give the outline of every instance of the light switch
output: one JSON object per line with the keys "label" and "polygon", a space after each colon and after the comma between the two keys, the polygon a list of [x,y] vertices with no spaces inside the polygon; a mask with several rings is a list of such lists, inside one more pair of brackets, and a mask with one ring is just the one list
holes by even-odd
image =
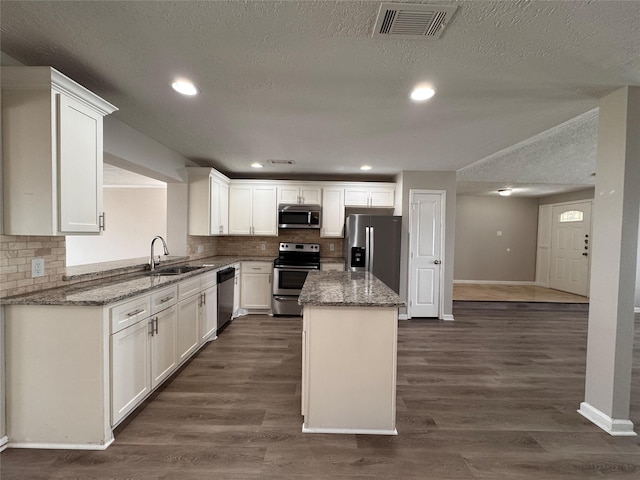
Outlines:
{"label": "light switch", "polygon": [[497,236],[502,236],[502,231],[500,230],[497,231]]}

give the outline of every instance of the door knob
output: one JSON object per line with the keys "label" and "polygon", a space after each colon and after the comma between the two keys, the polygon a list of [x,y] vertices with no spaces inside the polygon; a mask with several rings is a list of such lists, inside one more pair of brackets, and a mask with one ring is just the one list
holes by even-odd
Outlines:
{"label": "door knob", "polygon": [[588,256],[588,254],[589,253],[585,252],[581,254],[584,256]]}
{"label": "door knob", "polygon": [[436,260],[435,259],[434,264],[438,265],[442,263],[441,262],[440,260]]}

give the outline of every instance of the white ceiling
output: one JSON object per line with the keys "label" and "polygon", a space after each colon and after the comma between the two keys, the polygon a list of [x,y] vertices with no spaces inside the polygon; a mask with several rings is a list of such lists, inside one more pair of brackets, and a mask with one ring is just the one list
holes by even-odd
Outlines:
{"label": "white ceiling", "polygon": [[166,188],[166,183],[161,181],[120,168],[106,163],[103,164],[103,185],[110,187],[131,187]]}
{"label": "white ceiling", "polygon": [[[404,40],[371,38],[380,1],[64,1],[1,1],[1,50],[26,65],[51,65],[119,107],[117,118],[199,164],[211,165],[233,177],[256,175],[248,164],[272,159],[295,160],[294,167],[267,167],[260,173],[274,178],[295,175],[318,178],[354,175],[390,177],[401,170],[460,170],[461,191],[480,192],[479,184],[557,185],[550,190],[563,191],[591,183],[596,144],[592,131],[597,113],[571,120],[594,109],[602,96],[624,85],[640,85],[640,1],[458,1],[412,2],[460,6],[439,40]],[[172,93],[169,85],[176,76],[188,76],[198,84],[202,94],[192,99]],[[424,81],[433,83],[438,93],[427,103],[416,105],[407,100],[412,86]],[[370,174],[362,174],[358,168],[366,162],[374,167]]]}

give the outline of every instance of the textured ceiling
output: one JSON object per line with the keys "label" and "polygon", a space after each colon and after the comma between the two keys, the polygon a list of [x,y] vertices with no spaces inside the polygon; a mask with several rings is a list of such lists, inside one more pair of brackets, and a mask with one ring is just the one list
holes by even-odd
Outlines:
{"label": "textured ceiling", "polygon": [[[357,167],[365,163],[373,165],[372,175],[390,176],[402,170],[461,170],[466,182],[494,180],[499,172],[501,181],[548,183],[535,175],[562,164],[555,177],[557,185],[575,183],[575,178],[564,174],[578,171],[581,182],[592,169],[594,138],[582,135],[585,145],[544,146],[556,136],[544,138],[539,152],[531,157],[532,141],[526,156],[495,154],[596,108],[598,98],[624,85],[640,85],[640,2],[534,1],[456,1],[417,2],[460,6],[441,39],[429,41],[370,38],[380,1],[95,1],[1,1],[1,50],[26,65],[51,65],[119,107],[117,118],[195,162],[214,166],[233,177],[251,175],[250,162],[272,159],[295,160],[295,167],[268,167],[262,173],[274,177],[291,175],[326,176],[361,174]],[[196,98],[185,98],[171,92],[169,85],[176,76],[190,76],[202,91]],[[438,92],[431,101],[417,106],[408,100],[409,90],[419,82],[432,82]]]}
{"label": "textured ceiling", "polygon": [[597,108],[513,146],[507,148],[457,171],[458,192],[462,194],[496,194],[499,188],[512,188],[514,195],[525,196],[540,196],[581,189],[586,185],[594,185],[595,181],[598,117]]}

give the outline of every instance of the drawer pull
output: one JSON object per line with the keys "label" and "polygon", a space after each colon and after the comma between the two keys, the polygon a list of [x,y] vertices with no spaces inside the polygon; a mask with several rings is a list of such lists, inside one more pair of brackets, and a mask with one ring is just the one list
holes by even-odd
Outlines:
{"label": "drawer pull", "polygon": [[128,318],[129,317],[134,316],[145,311],[145,309],[143,308],[136,310],[132,312],[127,313]]}
{"label": "drawer pull", "polygon": [[169,301],[175,297],[172,295],[169,296],[165,297],[159,300],[159,303],[165,303]]}

